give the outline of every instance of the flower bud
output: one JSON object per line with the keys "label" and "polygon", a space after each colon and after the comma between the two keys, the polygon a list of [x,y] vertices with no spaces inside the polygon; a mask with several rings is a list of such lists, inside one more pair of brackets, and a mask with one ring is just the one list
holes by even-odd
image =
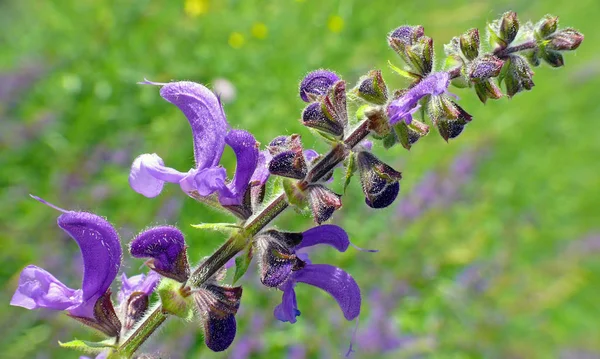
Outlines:
{"label": "flower bud", "polygon": [[359,97],[360,97],[366,101],[377,104],[382,105],[386,103],[388,98],[387,88],[383,78],[380,70],[372,70],[365,76],[360,79],[357,92]]}
{"label": "flower bud", "polygon": [[522,57],[518,55],[511,55],[506,62],[508,67],[504,78],[507,94],[510,97],[514,96],[515,94],[524,90],[531,90],[534,85],[532,78],[534,73],[526,60]]}
{"label": "flower bud", "polygon": [[340,79],[334,72],[321,69],[309,73],[301,82],[299,90],[301,99],[306,102],[310,102],[314,101],[319,97],[325,95],[331,86]]}
{"label": "flower bud", "polygon": [[497,57],[492,55],[486,54],[474,60],[469,67],[469,77],[471,81],[479,81],[493,77],[497,77],[501,70],[504,63],[502,60]]}
{"label": "flower bud", "polygon": [[297,179],[302,179],[306,176],[307,170],[307,166],[302,152],[288,150],[275,155],[269,164],[269,172],[274,175],[275,175]]}
{"label": "flower bud", "polygon": [[584,35],[572,28],[566,28],[568,29],[563,29],[554,33],[548,37],[549,43],[547,46],[548,49],[560,51],[569,51],[577,49],[584,39]]}
{"label": "flower bud", "polygon": [[488,80],[481,81],[474,84],[475,90],[481,102],[486,103],[487,99],[489,98],[493,99],[497,99],[502,98],[503,94],[498,86],[492,80],[488,79]]}
{"label": "flower bud", "polygon": [[509,45],[515,38],[519,30],[519,22],[517,16],[515,12],[510,11],[503,14],[500,25],[499,32],[500,37]]}
{"label": "flower bud", "polygon": [[478,56],[479,52],[480,38],[478,29],[474,28],[467,31],[467,32],[460,36],[460,47],[461,51],[465,57],[469,60],[474,60]]}
{"label": "flower bud", "polygon": [[367,205],[373,208],[384,208],[393,203],[397,196],[399,191],[399,181],[401,178],[401,173],[396,171],[392,168],[378,159],[372,154],[366,151],[362,151],[357,154],[357,162],[359,170],[363,192],[365,195],[365,201]]}
{"label": "flower bud", "polygon": [[456,119],[452,120],[453,119],[441,118],[436,120],[435,124],[440,134],[445,141],[455,138],[461,134],[467,124],[472,120],[472,116],[469,114],[457,104],[454,104],[459,114]]}
{"label": "flower bud", "polygon": [[424,35],[424,29],[422,25],[414,26],[410,26],[406,25],[397,28],[391,32],[388,36],[388,42],[391,47],[397,52],[402,51],[403,47],[401,48],[398,46],[409,46],[416,42],[418,39]]}
{"label": "flower bud", "polygon": [[314,220],[318,225],[326,221],[333,215],[334,211],[342,207],[341,196],[322,185],[312,185],[307,189],[308,195],[308,200],[313,216]]}
{"label": "flower bud", "polygon": [[545,38],[552,34],[557,30],[558,22],[558,16],[546,15],[541,21],[536,24],[536,32],[540,38]]}
{"label": "flower bud", "polygon": [[410,150],[411,146],[415,143],[422,137],[426,136],[429,132],[429,126],[419,121],[413,119],[410,125],[407,125],[403,120],[394,126],[395,133],[398,140],[402,145],[406,149]]}
{"label": "flower bud", "polygon": [[342,128],[346,126],[348,122],[346,98],[346,82],[340,80],[331,86],[326,95],[322,100],[322,108],[326,116],[331,120],[339,124]]}
{"label": "flower bud", "polygon": [[289,136],[279,136],[275,138],[271,141],[267,147],[268,150],[271,155],[275,155],[289,150],[296,152],[301,152],[302,150],[301,136],[297,134],[293,134]]}
{"label": "flower bud", "polygon": [[433,96],[432,95],[427,108],[429,117],[433,120],[444,119],[448,119],[453,120],[457,119],[460,113],[457,107],[459,107],[453,102],[452,102],[448,96]]}
{"label": "flower bud", "polygon": [[563,57],[561,53],[556,51],[546,51],[542,52],[542,57],[546,63],[547,63],[553,67],[560,67],[564,66],[564,61]]}
{"label": "flower bud", "polygon": [[336,121],[333,120],[326,116],[323,110],[323,105],[319,102],[313,102],[308,105],[304,110],[302,114],[302,122],[305,126],[336,136],[341,136],[343,133],[343,126]]}

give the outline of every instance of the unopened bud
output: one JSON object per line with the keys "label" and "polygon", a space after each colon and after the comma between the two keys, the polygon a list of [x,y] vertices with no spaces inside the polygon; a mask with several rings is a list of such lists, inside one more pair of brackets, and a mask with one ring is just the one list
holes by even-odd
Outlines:
{"label": "unopened bud", "polygon": [[503,14],[500,25],[499,32],[500,37],[509,45],[515,38],[519,30],[519,22],[517,16],[515,12],[510,11]]}
{"label": "unopened bud", "polygon": [[391,32],[388,36],[388,42],[391,47],[397,52],[402,49],[398,48],[398,44],[402,44],[404,46],[409,46],[416,42],[419,38],[423,36],[424,32],[424,28],[420,25],[416,26],[410,26],[406,25],[397,28]]}
{"label": "unopened bud", "polygon": [[448,119],[452,120],[457,119],[460,114],[456,104],[452,102],[448,96],[441,95],[439,96],[433,96],[432,95],[427,108],[429,117],[434,120],[443,119]]}
{"label": "unopened bud", "polygon": [[369,102],[377,104],[382,105],[386,103],[388,98],[387,88],[383,78],[380,70],[371,70],[367,75],[360,79],[357,91],[359,97]]}
{"label": "unopened bud", "polygon": [[269,172],[274,175],[275,175],[297,179],[302,179],[306,176],[307,170],[307,166],[302,152],[288,150],[275,155],[269,164]]}
{"label": "unopened bud", "polygon": [[458,117],[454,120],[446,119],[442,118],[435,121],[435,125],[436,125],[440,134],[445,141],[455,138],[461,134],[467,124],[472,120],[472,116],[469,114],[457,104],[453,104],[457,109],[459,113]]}
{"label": "unopened bud", "polygon": [[334,211],[342,207],[341,196],[322,185],[310,185],[307,190],[308,194],[308,200],[313,216],[315,222],[320,224],[328,220],[333,215]]}
{"label": "unopened bud", "polygon": [[315,101],[319,97],[326,94],[330,87],[340,79],[334,72],[327,70],[317,70],[309,73],[301,82],[299,90],[301,99],[306,102],[310,102]]}
{"label": "unopened bud", "polygon": [[546,15],[541,21],[536,24],[536,32],[540,38],[545,38],[552,34],[557,30],[558,22],[558,16]]}
{"label": "unopened bud", "polygon": [[343,126],[336,121],[331,119],[324,113],[323,109],[323,105],[319,102],[313,102],[308,105],[304,110],[302,114],[302,122],[305,126],[336,136],[341,136],[343,133]]}
{"label": "unopened bud", "polygon": [[568,29],[563,29],[556,32],[549,37],[550,42],[547,46],[548,49],[560,51],[568,51],[577,49],[584,39],[584,35],[572,28],[566,28]]}
{"label": "unopened bud", "polygon": [[474,28],[467,31],[467,32],[460,36],[460,47],[463,54],[468,60],[473,60],[478,56],[479,52],[480,38],[478,29]]}
{"label": "unopened bud", "polygon": [[516,55],[511,55],[508,59],[508,67],[506,75],[504,79],[507,95],[510,97],[514,96],[515,94],[524,90],[531,90],[534,85],[532,78],[534,74],[528,62],[523,57]]}
{"label": "unopened bud", "polygon": [[556,51],[547,50],[547,51],[542,52],[542,57],[546,63],[547,63],[553,67],[560,67],[564,66],[564,61],[563,57],[561,53]]}
{"label": "unopened bud", "polygon": [[499,99],[504,95],[500,89],[492,80],[488,79],[488,80],[481,81],[474,84],[475,90],[481,102],[486,103],[488,98],[495,99]]}
{"label": "unopened bud", "polygon": [[486,54],[478,58],[470,65],[469,70],[469,77],[471,81],[479,81],[493,77],[497,77],[500,73],[501,70],[504,63],[502,60],[495,56]]}
{"label": "unopened bud", "polygon": [[420,138],[426,136],[429,132],[429,126],[417,120],[413,120],[409,126],[403,121],[400,122],[393,126],[398,140],[402,145],[406,149],[410,150],[411,146],[417,142]]}
{"label": "unopened bud", "polygon": [[369,152],[362,151],[357,154],[357,160],[363,192],[365,195],[365,201],[367,205],[373,208],[384,208],[392,204],[398,195],[399,189],[399,182],[402,174],[381,161]]}

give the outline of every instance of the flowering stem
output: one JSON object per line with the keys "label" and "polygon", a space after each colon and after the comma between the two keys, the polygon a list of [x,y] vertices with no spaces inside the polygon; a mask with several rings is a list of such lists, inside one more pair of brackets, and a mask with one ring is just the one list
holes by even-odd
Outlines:
{"label": "flowering stem", "polygon": [[158,328],[168,317],[166,313],[162,311],[162,306],[158,305],[153,309],[149,310],[147,316],[141,320],[141,324],[134,330],[120,346],[118,350],[118,357],[123,358],[131,358],[135,352]]}
{"label": "flowering stem", "polygon": [[530,40],[515,46],[508,47],[494,51],[494,55],[500,58],[504,58],[508,56],[509,54],[525,50],[537,48],[537,42],[534,40]]}
{"label": "flowering stem", "polygon": [[[248,220],[243,229],[235,233],[207,259],[198,266],[184,285],[200,286],[211,277],[239,252],[244,249],[250,239],[289,207],[285,193],[283,192],[278,195],[255,216]],[[303,188],[319,180],[333,169],[346,158],[352,149],[370,133],[368,120],[363,120],[342,143],[335,146],[324,156],[315,165],[305,180],[298,181],[298,187]],[[130,358],[135,352],[167,318],[167,314],[163,312],[162,307],[158,306],[139,322],[141,323],[134,332],[130,334],[119,348],[118,352],[121,357]]]}

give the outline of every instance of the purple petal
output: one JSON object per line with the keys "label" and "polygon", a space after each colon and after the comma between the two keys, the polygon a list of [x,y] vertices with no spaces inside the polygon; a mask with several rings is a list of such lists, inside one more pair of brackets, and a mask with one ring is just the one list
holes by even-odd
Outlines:
{"label": "purple petal", "polygon": [[213,92],[201,85],[193,82],[182,81],[169,83],[163,86],[160,91],[161,97],[177,106],[184,114],[187,118],[191,126],[194,142],[194,153],[197,169],[203,169],[209,167],[214,167],[218,165],[224,148],[228,125],[220,102]]}
{"label": "purple petal", "polygon": [[158,196],[162,190],[164,182],[179,183],[186,175],[186,174],[165,166],[163,161],[157,154],[142,154],[136,158],[132,164],[129,179],[129,183],[133,190],[145,196],[150,198]]}
{"label": "purple petal", "polygon": [[343,252],[347,249],[350,243],[347,233],[339,226],[328,224],[315,227],[303,232],[303,237],[301,243],[294,248],[297,250],[318,244],[327,244],[337,249],[338,251]]}
{"label": "purple petal", "polygon": [[303,153],[307,163],[311,163],[315,158],[319,157],[319,155],[315,150],[311,149],[306,149],[308,150],[304,150]]}
{"label": "purple petal", "polygon": [[404,119],[408,125],[412,120],[412,114],[418,110],[419,106],[418,101],[426,95],[431,95],[438,96],[446,93],[448,87],[450,82],[449,74],[446,72],[437,72],[431,74],[422,80],[416,85],[410,89],[402,96],[392,101],[388,107],[388,116],[390,120],[390,124],[394,124]]}
{"label": "purple petal", "polygon": [[154,259],[154,267],[159,270],[167,272],[173,272],[176,268],[176,263],[182,251],[185,250],[185,240],[183,234],[176,227],[168,226],[159,226],[147,230],[139,234],[132,242],[130,248],[130,252],[133,257],[140,258],[147,258],[149,257]]}
{"label": "purple petal", "polygon": [[136,275],[129,278],[123,272],[121,279],[122,286],[118,294],[118,299],[121,304],[135,292],[141,292],[148,296],[153,292],[156,286],[160,280],[159,274],[153,271],[149,271],[147,275],[143,274]]}
{"label": "purple petal", "polygon": [[10,304],[14,306],[20,306],[30,310],[40,308],[45,308],[55,310],[69,310],[77,307],[83,303],[82,290],[76,290],[69,288],[57,279],[51,274],[43,269],[33,265],[29,265],[22,270],[19,280],[19,285],[11,300]]}
{"label": "purple petal", "polygon": [[237,161],[235,174],[231,182],[228,186],[230,194],[226,193],[222,193],[219,199],[221,204],[226,205],[237,205],[241,204],[244,195],[251,178],[257,167],[259,154],[258,153],[258,144],[253,136],[249,132],[242,130],[231,130],[225,139],[226,143],[233,149],[236,156]]}
{"label": "purple petal", "polygon": [[222,318],[209,314],[208,318],[205,322],[205,342],[208,348],[216,352],[220,352],[225,350],[230,346],[234,339],[236,334],[236,321],[234,315],[230,314]]}
{"label": "purple petal", "polygon": [[201,196],[208,196],[217,191],[220,191],[226,188],[226,170],[222,167],[211,167],[196,172],[194,176],[194,186],[195,188]]}
{"label": "purple petal", "polygon": [[300,85],[300,96],[302,100],[306,102],[310,102],[309,95],[322,95],[326,94],[328,89],[335,83],[341,79],[333,72],[326,70],[315,70],[317,71],[310,72],[302,81]]}
{"label": "purple petal", "polygon": [[307,264],[304,268],[294,273],[296,282],[303,282],[317,287],[329,293],[338,303],[344,315],[347,320],[353,320],[360,314],[361,298],[360,289],[352,277],[347,273],[341,269],[327,264]]}
{"label": "purple petal", "polygon": [[269,164],[272,158],[272,156],[267,149],[259,152],[258,157],[258,161],[257,166],[251,178],[250,182],[253,182],[258,185],[262,185],[266,183],[269,177],[270,173],[268,169]]}
{"label": "purple petal", "polygon": [[292,324],[296,322],[296,317],[301,314],[298,309],[296,297],[295,290],[294,291],[295,281],[291,278],[280,288],[283,292],[282,299],[282,303],[276,306],[274,310],[274,316],[279,320],[283,322],[288,322],[292,323]]}
{"label": "purple petal", "polygon": [[93,308],[97,299],[104,294],[116,277],[120,266],[122,251],[118,234],[112,226],[103,218],[87,212],[67,212],[58,217],[57,224],[78,243],[83,257],[84,267],[82,286],[83,296],[83,304],[79,307],[69,311],[71,315],[83,317],[93,317]]}

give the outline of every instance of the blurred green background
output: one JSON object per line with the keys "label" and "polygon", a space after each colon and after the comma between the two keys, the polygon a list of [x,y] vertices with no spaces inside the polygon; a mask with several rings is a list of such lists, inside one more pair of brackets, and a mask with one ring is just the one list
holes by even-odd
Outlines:
{"label": "blurred green background", "polygon": [[[474,119],[458,139],[447,144],[434,132],[410,150],[375,148],[375,152],[403,173],[401,197],[392,207],[374,212],[365,206],[358,182],[352,184],[333,222],[344,226],[357,246],[380,249],[376,255],[353,250],[340,254],[327,248],[313,252],[313,261],[337,264],[355,277],[364,294],[354,358],[600,358],[600,260],[599,100],[600,50],[597,27],[600,9],[598,0],[560,1],[324,1],[188,0],[172,1],[0,0],[0,238],[1,242],[0,343],[2,358],[77,358],[79,354],[58,348],[58,340],[99,338],[63,315],[8,306],[22,267],[35,262],[74,288],[79,287],[81,262],[77,246],[54,224],[58,213],[28,198],[30,192],[64,208],[88,210],[107,217],[119,229],[124,245],[145,226],[168,223],[179,225],[186,234],[193,262],[209,254],[225,237],[192,229],[190,223],[227,221],[225,214],[214,212],[186,197],[177,186],[166,186],[162,196],[150,200],[130,190],[127,180],[130,162],[140,153],[156,152],[172,167],[185,171],[193,164],[190,129],[180,111],[160,98],[157,87],[135,85],[141,80],[165,81],[187,79],[215,86],[224,79],[232,84],[237,94],[224,105],[231,126],[251,130],[262,144],[283,133],[302,133],[304,144],[322,151],[326,148],[297,121],[304,104],[298,99],[297,84],[307,72],[317,68],[332,68],[352,84],[369,69],[381,68],[390,88],[407,85],[387,68],[386,61],[401,62],[387,46],[385,35],[400,24],[422,24],[435,42],[438,59],[443,57],[442,45],[471,27],[483,28],[507,9],[516,11],[522,21],[537,20],[547,13],[559,15],[562,26],[573,26],[587,36],[580,49],[567,55],[565,69],[536,68],[534,91],[482,105],[471,90],[454,90]],[[344,320],[334,300],[318,289],[302,285],[297,288],[301,316],[296,324],[278,323],[271,314],[282,294],[257,285],[256,271],[248,272],[241,282],[245,285],[236,340],[227,352],[213,355],[204,346],[198,324],[173,320],[143,349],[159,358],[338,357],[344,354],[356,324]],[[279,227],[296,231],[311,227],[311,220],[289,212],[278,220]],[[122,268],[129,276],[139,273],[142,261],[125,258]],[[233,166],[233,153],[225,152],[226,162]]]}

